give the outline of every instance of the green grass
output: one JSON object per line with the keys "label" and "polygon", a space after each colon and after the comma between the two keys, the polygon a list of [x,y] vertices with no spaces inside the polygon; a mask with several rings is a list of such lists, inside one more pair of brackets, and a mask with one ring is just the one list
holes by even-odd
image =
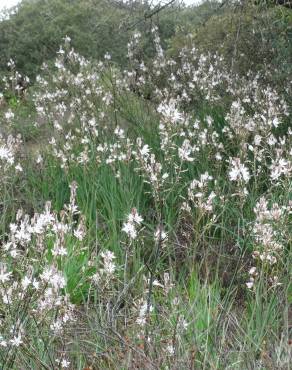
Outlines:
{"label": "green grass", "polygon": [[[68,281],[65,291],[78,312],[76,321],[64,335],[64,342],[52,337],[48,343],[48,336],[34,322],[30,326],[32,343],[19,351],[3,369],[18,369],[21,365],[26,369],[53,368],[56,356],[63,351],[69,354],[73,368],[82,370],[87,367],[106,369],[158,368],[167,369],[288,369],[290,365],[286,358],[291,352],[288,347],[289,306],[291,302],[291,233],[286,236],[285,250],[278,267],[281,285],[274,290],[267,283],[270,272],[262,271],[255,291],[251,292],[246,289],[249,268],[255,263],[251,255],[255,247],[251,229],[255,218],[254,207],[261,196],[268,195],[271,201],[286,204],[292,199],[291,183],[288,178],[286,183],[274,189],[268,186],[265,179],[252,179],[248,186],[249,194],[245,199],[232,195],[235,191],[227,176],[225,158],[219,164],[212,162],[213,149],[207,146],[199,153],[194,162],[181,164],[176,151],[172,152],[173,162],[168,162],[161,149],[157,129],[159,118],[150,103],[129,93],[118,97],[118,121],[125,129],[130,139],[143,138],[169,175],[163,186],[155,196],[150,184],[144,181],[139,163],[132,161],[116,162],[109,165],[98,161],[93,154],[86,164],[71,163],[64,169],[50,151],[37,142],[40,133],[32,126],[24,126],[20,131],[25,133],[26,150],[23,154],[25,169],[19,178],[13,178],[4,185],[1,197],[1,234],[4,240],[17,209],[21,207],[31,216],[42,210],[46,201],[51,200],[53,210],[60,212],[70,199],[69,185],[74,181],[78,183],[77,202],[81,215],[76,216],[76,222],[84,215],[87,231],[86,238],[77,243],[70,235],[65,239],[68,255],[65,260],[60,259],[59,266]],[[189,183],[207,171],[216,181],[211,183],[208,190],[222,195],[214,203],[214,218],[194,207],[188,215],[181,211],[181,204],[186,199]],[[101,261],[100,253],[106,249],[114,252],[118,268],[110,289],[93,286],[91,277],[99,268]],[[173,286],[168,295],[160,286],[153,285],[151,300],[153,306],[146,323],[149,340],[139,332],[135,321],[140,300],[147,301],[151,277],[161,283],[165,277],[168,272]],[[137,240],[130,241],[122,230],[123,223],[134,207],[144,219]],[[204,121],[207,115],[213,116],[215,129],[220,131],[225,124],[223,109],[206,106],[194,115]],[[152,237],[159,225],[168,233],[167,241],[161,245]],[[114,141],[112,134],[103,134],[90,144],[94,149],[98,143]],[[17,105],[15,111],[19,120],[24,116],[29,121],[29,111]],[[39,167],[33,160],[36,151],[43,152],[44,162]],[[228,155],[236,155],[238,149],[235,143],[227,143]],[[52,239],[45,246],[49,252],[47,258],[51,259]],[[167,344],[173,347],[173,353],[167,353]],[[184,319],[187,324],[185,328],[179,328]],[[178,136],[177,144],[183,140]],[[13,129],[19,129],[18,122]],[[76,125],[81,124],[76,117]]]}

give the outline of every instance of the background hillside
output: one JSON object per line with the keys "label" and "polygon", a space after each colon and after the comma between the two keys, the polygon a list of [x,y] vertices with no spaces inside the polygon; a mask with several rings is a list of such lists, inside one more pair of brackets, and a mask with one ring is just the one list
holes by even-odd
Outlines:
{"label": "background hillside", "polygon": [[179,49],[188,43],[189,34],[201,51],[218,52],[224,55],[236,71],[245,73],[250,69],[265,69],[267,65],[271,66],[275,78],[283,78],[291,73],[291,11],[289,7],[279,6],[272,3],[255,3],[246,1],[241,4],[228,2],[222,3],[207,1],[198,6],[186,7],[175,1],[163,9],[158,11],[163,5],[159,4],[154,7],[138,1],[125,2],[98,0],[76,1],[68,0],[24,0],[17,6],[17,12],[0,23],[0,38],[1,42],[0,69],[2,73],[7,71],[7,63],[11,58],[15,61],[17,70],[23,74],[33,78],[40,70],[41,63],[52,61],[64,35],[71,36],[72,46],[85,57],[97,60],[103,57],[106,52],[110,53],[114,62],[121,66],[125,65],[127,44],[133,30],[139,30],[143,35],[143,57],[153,57],[153,47],[150,36],[152,23],[158,25],[162,44],[172,55],[176,55]]}

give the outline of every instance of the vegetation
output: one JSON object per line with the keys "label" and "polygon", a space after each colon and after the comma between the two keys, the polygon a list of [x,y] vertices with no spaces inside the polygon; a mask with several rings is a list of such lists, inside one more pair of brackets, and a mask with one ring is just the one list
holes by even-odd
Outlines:
{"label": "vegetation", "polygon": [[[283,7],[281,18],[277,6],[264,7],[252,4],[232,16],[230,8],[207,2],[198,7],[181,9],[177,3],[165,8],[99,0],[69,1],[23,1],[17,11],[0,23],[1,42],[6,45],[1,53],[0,136],[0,238],[0,370],[37,369],[289,369],[291,360],[291,326],[292,160],[291,87],[288,68],[291,22],[290,10]],[[283,34],[271,36],[265,26],[260,32],[270,38],[259,38],[260,28],[250,34],[254,6],[258,11],[257,25],[270,14]],[[117,27],[126,27],[127,32],[111,32]],[[257,49],[251,54],[251,44]],[[101,22],[94,28],[97,17]],[[98,41],[100,48],[92,46]]]}
{"label": "vegetation", "polygon": [[[110,53],[114,61],[121,65],[125,65],[127,44],[134,27],[143,32],[146,38],[150,31],[150,25],[141,22],[148,11],[151,15],[150,7],[139,2],[126,3],[103,0],[51,0],[47,1],[39,0],[23,0],[16,11],[5,17],[0,24],[0,45],[2,51],[0,57],[0,70],[7,71],[7,62],[11,58],[16,62],[17,71],[33,79],[39,71],[43,62],[48,62],[53,60],[57,49],[61,43],[63,36],[68,35],[72,40],[72,46],[85,57],[97,60],[103,57],[106,52]],[[174,35],[176,14],[173,9],[164,13],[160,21],[160,28],[165,39]],[[144,44],[144,52],[146,51]]]}

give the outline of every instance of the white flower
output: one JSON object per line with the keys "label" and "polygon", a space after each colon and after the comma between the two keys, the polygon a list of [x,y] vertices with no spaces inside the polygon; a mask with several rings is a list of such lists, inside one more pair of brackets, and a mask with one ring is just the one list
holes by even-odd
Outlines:
{"label": "white flower", "polygon": [[161,283],[160,284],[158,280],[154,280],[153,282],[153,286],[164,288],[164,284],[163,286]]}
{"label": "white flower", "polygon": [[[148,303],[146,301],[142,301],[140,306],[139,313],[138,318],[137,316],[136,322],[138,325],[143,326],[146,324],[146,316],[148,307]],[[153,311],[153,307],[154,306],[150,305],[149,310],[149,312],[151,312]]]}
{"label": "white flower", "polygon": [[74,230],[73,234],[74,234],[75,237],[80,241],[82,241],[84,239],[85,233],[84,227],[80,224],[79,224],[78,228]]}
{"label": "white flower", "polygon": [[31,283],[31,280],[26,276],[22,279],[21,283],[23,290],[26,290]]}
{"label": "white flower", "polygon": [[67,34],[64,38],[64,42],[66,43],[70,43],[71,41],[71,39]]}
{"label": "white flower", "polygon": [[114,274],[115,270],[116,270],[116,266],[115,263],[114,263],[110,261],[105,261],[104,264],[104,270],[106,274],[110,275]]}
{"label": "white flower", "polygon": [[14,113],[10,110],[8,110],[5,114],[5,118],[8,120],[15,118],[14,117]]}
{"label": "white flower", "polygon": [[36,163],[39,164],[43,162],[43,159],[41,155],[39,154],[36,160]]}
{"label": "white flower", "polygon": [[113,252],[112,252],[108,250],[106,251],[100,253],[100,254],[103,259],[107,261],[111,261],[116,258],[116,257]]}
{"label": "white flower", "polygon": [[131,223],[135,223],[139,225],[140,225],[142,221],[143,223],[143,218],[140,216],[135,208],[134,207],[128,217],[128,222]]}
{"label": "white flower", "polygon": [[129,222],[125,223],[124,224],[122,230],[123,231],[131,238],[134,239],[137,237],[137,232],[133,223]]}
{"label": "white flower", "polygon": [[0,147],[0,159],[5,161],[10,164],[13,164],[14,160],[14,157],[12,151],[5,145],[1,146]]}
{"label": "white flower", "polygon": [[278,117],[275,117],[272,122],[274,127],[276,127],[276,129],[279,125],[279,121]]}
{"label": "white flower", "polygon": [[64,368],[68,368],[70,364],[70,362],[68,360],[64,359],[62,359],[61,363],[61,367]]}
{"label": "white flower", "polygon": [[166,241],[168,237],[167,233],[161,228],[159,226],[154,233],[154,237],[156,241]]}
{"label": "white flower", "polygon": [[0,336],[0,346],[3,347],[7,347],[7,341],[5,340]]}
{"label": "white flower", "polygon": [[257,146],[259,146],[261,142],[262,138],[260,135],[255,135],[254,140],[254,144]]}
{"label": "white flower", "polygon": [[148,155],[150,151],[149,147],[148,145],[144,145],[140,150],[140,154],[143,156],[148,156]]}
{"label": "white flower", "polygon": [[163,120],[167,123],[171,123],[176,124],[181,122],[185,119],[182,113],[180,113],[176,107],[177,102],[173,99],[170,99],[169,103],[165,101],[158,106],[157,111],[163,116]]}
{"label": "white flower", "polygon": [[10,343],[13,345],[11,346],[19,347],[21,343],[22,344],[23,343],[21,337],[20,333],[18,336],[14,336],[13,339],[10,340]]}
{"label": "white flower", "polygon": [[251,275],[255,275],[256,273],[256,267],[252,267],[249,271],[250,276]]}
{"label": "white flower", "polygon": [[285,159],[284,158],[280,158],[276,160],[273,160],[271,167],[270,165],[271,172],[270,176],[272,181],[274,181],[278,179],[281,175],[287,175],[290,173],[291,169],[291,163]]}
{"label": "white flower", "polygon": [[19,164],[18,163],[15,167],[15,169],[16,171],[23,172],[23,169],[21,165]]}
{"label": "white flower", "polygon": [[64,288],[66,284],[66,282],[64,276],[61,275],[61,273],[56,273],[51,277],[50,282],[55,289],[62,288]]}
{"label": "white flower", "polygon": [[5,272],[7,271],[7,267],[4,265],[0,265],[0,281],[1,283],[5,283],[5,282],[9,281],[12,274],[11,272]]}
{"label": "white flower", "polygon": [[194,158],[189,156],[192,154],[193,150],[192,146],[190,145],[190,141],[186,139],[183,143],[181,148],[178,148],[178,153],[179,157],[183,162],[184,160],[190,162],[194,161]]}
{"label": "white flower", "polygon": [[65,278],[64,277],[60,272],[56,271],[56,268],[52,267],[47,267],[40,276],[41,280],[51,284],[56,290],[59,288],[64,288],[66,284]]}
{"label": "white flower", "polygon": [[254,281],[250,281],[246,283],[246,285],[248,289],[252,289],[253,285],[254,285]]}
{"label": "white flower", "polygon": [[136,208],[133,208],[127,218],[127,223],[126,221],[123,225],[122,231],[124,231],[131,239],[135,239],[137,235],[136,225],[140,225],[143,221],[143,219],[138,213]]}
{"label": "white flower", "polygon": [[60,332],[62,328],[62,324],[60,320],[58,320],[54,322],[50,325],[50,329],[55,333],[56,333]]}
{"label": "white flower", "polygon": [[108,250],[107,251],[101,252],[100,255],[103,259],[103,270],[107,275],[111,275],[115,273],[116,267],[115,263],[113,261],[116,257],[113,252],[112,252]]}
{"label": "white flower", "polygon": [[236,181],[238,182],[243,181],[246,183],[249,181],[250,177],[249,171],[247,167],[243,164],[241,162],[239,158],[233,158],[232,160],[231,158],[230,168],[231,166],[229,173],[229,177],[231,181]]}
{"label": "white flower", "polygon": [[21,227],[15,232],[15,237],[19,242],[23,242],[25,243],[30,241],[31,239],[31,233],[32,232],[28,231],[27,227],[28,226],[23,223],[19,226]]}
{"label": "white flower", "polygon": [[52,251],[52,254],[55,256],[66,256],[67,254],[67,249],[62,246],[61,246],[57,243],[56,242]]}
{"label": "white flower", "polygon": [[38,290],[40,286],[40,282],[39,282],[35,280],[33,280],[32,284],[35,289]]}
{"label": "white flower", "polygon": [[172,344],[168,344],[166,347],[166,351],[167,351],[169,355],[174,355],[175,351],[174,346]]}

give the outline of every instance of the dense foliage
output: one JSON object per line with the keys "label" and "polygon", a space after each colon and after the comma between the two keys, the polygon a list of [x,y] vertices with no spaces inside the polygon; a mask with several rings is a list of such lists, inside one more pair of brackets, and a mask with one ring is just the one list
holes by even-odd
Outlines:
{"label": "dense foliage", "polygon": [[[270,68],[269,82],[283,86],[289,82],[292,72],[291,68],[292,52],[292,10],[279,6],[268,6],[264,4],[259,5],[252,2],[243,2],[241,5],[237,4],[222,8],[217,6],[217,10],[213,11],[216,5],[206,7],[209,11],[203,21],[195,26],[189,25],[181,32],[177,32],[171,41],[171,50],[175,50],[189,44],[189,34],[191,34],[192,40],[202,52],[218,52],[225,57],[233,71],[237,73],[246,74],[249,70],[258,71],[266,71]],[[208,5],[204,3],[201,8]]]}
{"label": "dense foliage", "polygon": [[[150,6],[135,2],[127,3],[104,0],[24,0],[19,5],[16,12],[12,12],[9,17],[4,18],[0,23],[0,71],[7,71],[7,63],[11,58],[15,61],[18,71],[30,77],[35,77],[44,61],[48,62],[54,58],[55,52],[65,34],[72,38],[72,46],[87,58],[98,59],[102,58],[106,52],[110,53],[114,61],[121,65],[125,64],[125,59],[127,44],[133,28],[137,28],[143,33],[145,42],[151,31],[151,21],[144,23],[144,16],[151,12]],[[174,8],[164,12],[159,22],[164,41],[174,35],[178,15],[173,11],[178,8],[174,4]],[[148,42],[143,52],[151,53],[151,47]]]}
{"label": "dense foliage", "polygon": [[[292,166],[291,91],[284,59],[281,64],[285,76],[272,78],[274,57],[280,54],[272,49],[257,51],[266,55],[263,64],[259,55],[241,58],[241,46],[229,53],[228,41],[238,32],[235,27],[222,36],[224,46],[218,45],[216,32],[208,34],[204,44],[200,27],[222,27],[211,19],[232,19],[228,11],[220,9],[221,15],[214,16],[215,3],[205,3],[196,10],[184,8],[170,28],[163,29],[161,18],[144,22],[137,16],[129,19],[137,25],[121,38],[116,50],[110,35],[102,51],[91,51],[88,47],[96,35],[85,29],[74,42],[69,36],[67,7],[59,12],[66,35],[55,35],[57,26],[46,36],[54,42],[61,41],[54,54],[38,55],[34,61],[24,54],[23,73],[27,61],[35,78],[32,84],[18,72],[18,62],[9,61],[9,69],[1,81],[0,108],[0,364],[1,370],[117,369],[243,369],[288,370],[291,362],[291,322]],[[24,2],[19,12],[38,4],[53,12],[55,0],[45,2]],[[73,3],[80,12],[86,2],[65,1],[57,3],[66,7]],[[105,6],[114,7],[121,13],[126,9],[120,4],[105,2]],[[10,24],[18,19],[18,13],[3,23]],[[107,18],[103,24],[110,30],[112,19]],[[163,16],[175,18],[171,11]],[[114,47],[112,56],[107,46]],[[86,56],[78,52],[78,44]],[[186,29],[193,34],[186,37]]]}

